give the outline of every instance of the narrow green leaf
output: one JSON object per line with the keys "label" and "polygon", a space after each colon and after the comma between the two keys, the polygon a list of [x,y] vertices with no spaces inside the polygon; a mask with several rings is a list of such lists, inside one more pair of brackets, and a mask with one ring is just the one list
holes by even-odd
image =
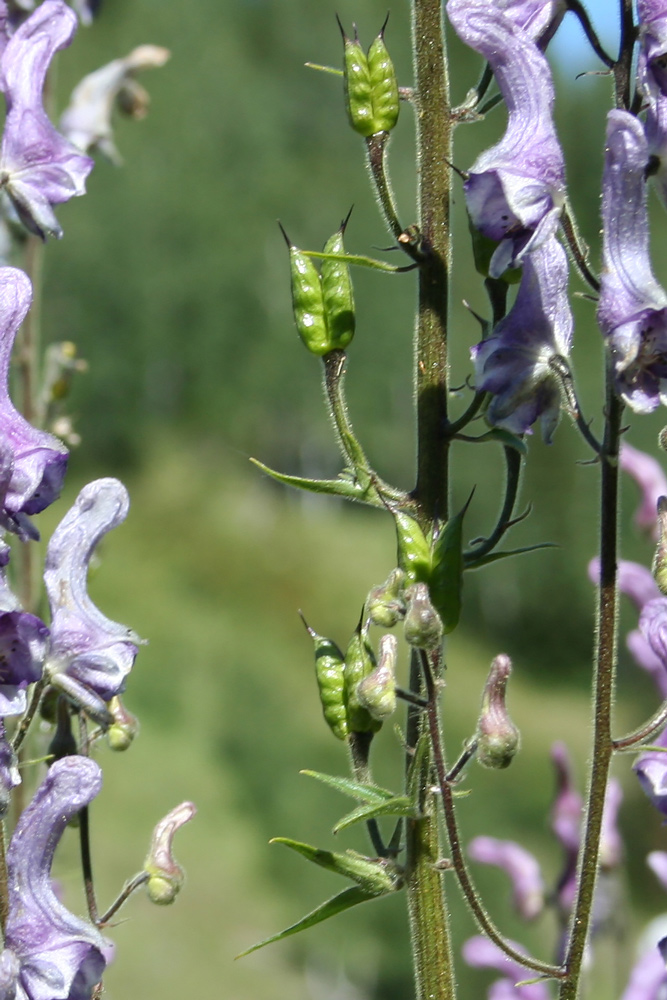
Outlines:
{"label": "narrow green leaf", "polygon": [[333,833],[335,834],[357,823],[385,816],[403,816],[413,818],[419,818],[411,800],[404,796],[398,796],[381,803],[362,805],[345,816],[333,827]]}
{"label": "narrow green leaf", "polygon": [[302,251],[306,256],[324,260],[341,260],[345,262],[349,265],[355,265],[378,270],[388,273],[401,273],[405,271],[407,267],[391,265],[385,263],[363,255],[355,255],[346,253],[342,254],[336,254],[312,251]]}
{"label": "narrow green leaf", "polygon": [[284,474],[272,469],[252,457],[250,460],[255,466],[275,480],[285,485],[316,493],[341,496],[349,500],[356,501],[379,507],[383,506],[375,490],[370,490],[354,479],[345,474],[334,480],[317,480]]}
{"label": "narrow green leaf", "polygon": [[236,958],[242,958],[261,948],[307,929],[332,917],[358,904],[378,897],[365,891],[358,886],[354,886],[344,890],[315,909],[294,924],[282,931],[256,944],[237,955]]}
{"label": "narrow green leaf", "polygon": [[368,892],[377,895],[396,889],[398,869],[389,862],[384,860],[372,860],[351,850],[341,853],[323,850],[304,843],[295,841],[290,838],[277,837],[271,839],[270,843],[280,843],[300,854],[308,860],[328,870],[353,880]]}
{"label": "narrow green leaf", "polygon": [[495,442],[507,447],[511,447],[518,451],[522,456],[526,456],[528,453],[527,443],[519,437],[502,428],[494,427],[483,434],[473,438],[466,438],[466,440],[478,443]]}
{"label": "narrow green leaf", "polygon": [[301,774],[311,777],[335,789],[345,795],[372,804],[377,804],[391,800],[395,797],[394,793],[377,785],[364,784],[356,782],[349,778],[334,776],[309,770],[301,770]]}
{"label": "narrow green leaf", "polygon": [[547,548],[558,547],[557,543],[544,542],[512,550],[493,552],[476,559],[473,552],[464,553],[465,570],[476,569],[502,559]]}

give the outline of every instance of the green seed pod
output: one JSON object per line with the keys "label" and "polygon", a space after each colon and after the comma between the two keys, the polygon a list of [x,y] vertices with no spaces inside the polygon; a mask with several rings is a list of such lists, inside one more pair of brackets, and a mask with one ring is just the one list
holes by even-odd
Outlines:
{"label": "green seed pod", "polygon": [[416,583],[405,593],[408,600],[408,608],[404,623],[404,636],[407,643],[415,648],[424,649],[435,649],[441,645],[443,633],[443,626],[442,621],[430,600],[428,587],[422,583]]}
{"label": "green seed pod", "polygon": [[[324,316],[327,328],[329,349],[345,349],[353,338],[355,330],[355,314],[353,292],[349,266],[342,260],[323,260],[321,271],[321,286],[324,310]],[[324,253],[345,254],[343,238],[349,214],[338,230],[327,242],[324,247]]]}
{"label": "green seed pod", "polygon": [[357,696],[360,703],[369,713],[373,718],[381,722],[385,720],[396,710],[396,692],[395,671],[397,656],[397,640],[393,634],[385,634],[380,641],[380,652],[378,666],[360,682],[357,688]]}
{"label": "green seed pod", "polygon": [[344,45],[344,77],[346,108],[351,126],[358,133],[367,138],[379,132],[392,130],[398,120],[399,106],[399,97],[395,71],[384,41],[384,26],[365,55],[355,32],[355,39],[349,39],[341,27]]}
{"label": "green seed pod", "polygon": [[324,718],[334,735],[342,741],[348,737],[348,724],[344,693],[344,655],[334,642],[316,633],[301,616],[305,626],[314,643],[315,653],[315,671]]}
{"label": "green seed pod", "polygon": [[330,348],[320,276],[312,260],[302,251],[292,244],[281,225],[281,230],[290,253],[290,270],[293,313],[299,336],[308,350],[317,355],[327,354]]}
{"label": "green seed pod", "polygon": [[398,119],[400,105],[398,87],[395,70],[384,40],[385,22],[382,29],[369,48],[367,57],[371,86],[374,122],[376,127],[375,131],[389,131],[393,129]]}
{"label": "green seed pod", "polygon": [[365,616],[370,623],[386,628],[392,628],[404,617],[406,609],[403,593],[405,585],[405,574],[400,568],[393,569],[384,584],[370,590],[365,607]]}
{"label": "green seed pod", "polygon": [[652,565],[652,572],[658,588],[663,595],[667,596],[667,497],[662,496],[658,498],[657,507],[657,523],[659,534],[659,538]]}
{"label": "green seed pod", "polygon": [[381,723],[372,717],[368,710],[360,701],[358,691],[360,683],[376,668],[376,661],[372,650],[363,633],[360,624],[350,642],[345,655],[344,676],[344,692],[347,714],[347,722],[350,731],[359,733],[371,731],[376,732],[381,727]]}
{"label": "green seed pod", "polygon": [[400,510],[394,510],[393,514],[395,519],[397,535],[398,565],[405,573],[406,583],[411,584],[417,582],[429,582],[431,570],[431,556],[429,544],[416,520]]}

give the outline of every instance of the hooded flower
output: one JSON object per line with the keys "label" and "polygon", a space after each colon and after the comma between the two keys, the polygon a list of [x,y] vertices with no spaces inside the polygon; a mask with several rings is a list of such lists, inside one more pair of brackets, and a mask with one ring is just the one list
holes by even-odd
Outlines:
{"label": "hooded flower", "polygon": [[527,254],[555,234],[565,196],[563,156],[558,142],[552,118],[554,91],[548,63],[531,38],[517,23],[516,8],[512,14],[485,0],[449,0],[446,11],[461,40],[487,59],[493,71],[508,112],[507,131],[497,144],[480,155],[471,168],[464,185],[468,210],[473,224],[486,237],[500,242],[491,259],[489,273],[496,278],[509,267],[518,265]]}
{"label": "hooded flower", "polygon": [[8,386],[10,356],[16,334],[29,308],[32,295],[30,282],[24,273],[14,268],[0,268],[0,465],[4,465],[4,472],[0,469],[0,479],[9,477],[2,506],[5,524],[20,533],[25,526],[25,519],[21,516],[39,513],[59,496],[67,464],[67,451],[60,441],[47,432],[33,428],[15,408],[9,397]]}
{"label": "hooded flower", "polygon": [[613,361],[618,392],[633,410],[644,413],[653,411],[660,402],[667,402],[667,303],[667,296],[652,274],[649,256],[649,236],[646,197],[645,168],[649,156],[642,124],[628,112],[613,109],[608,116],[602,202],[603,236],[603,267],[598,313],[598,320]]}
{"label": "hooded flower", "polygon": [[76,28],[76,15],[62,0],[45,0],[12,35],[4,51],[0,65],[0,87],[5,93],[7,112],[0,152],[0,181],[22,221],[31,232],[44,238],[48,235],[59,237],[63,234],[53,211],[53,206],[85,193],[85,180],[94,162],[85,156],[58,133],[49,120],[43,108],[42,95],[46,74],[53,55],[70,43]]}
{"label": "hooded flower", "polygon": [[99,149],[109,160],[119,165],[122,161],[113,141],[112,114],[115,104],[135,118],[142,118],[146,115],[150,98],[147,93],[134,79],[134,74],[141,70],[164,65],[170,56],[169,50],[152,45],[143,45],[136,48],[125,58],[117,59],[87,76],[80,82],[71,95],[70,104],[60,119],[60,127],[64,136],[83,152]]}
{"label": "hooded flower", "polygon": [[55,850],[67,824],[79,810],[90,803],[101,788],[101,770],[89,757],[69,756],[53,764],[31,802],[20,817],[7,852],[9,910],[5,933],[5,947],[0,956],[0,1000],[89,1000],[94,986],[100,981],[105,965],[104,953],[109,944],[94,926],[69,912],[55,895],[51,878],[51,867]]}
{"label": "hooded flower", "polygon": [[105,478],[92,482],[83,488],[73,506],[53,533],[47,548],[44,579],[51,611],[51,644],[45,667],[53,684],[61,688],[71,698],[87,709],[91,703],[91,695],[105,703],[123,690],[126,677],[132,666],[137,652],[138,637],[132,630],[105,617],[93,603],[87,592],[87,573],[90,560],[97,543],[106,533],[125,519],[130,504],[126,488],[117,479]]}
{"label": "hooded flower", "polygon": [[512,881],[514,891],[513,896],[514,905],[521,916],[527,920],[533,919],[542,911],[544,904],[544,885],[539,864],[533,855],[517,843],[484,836],[473,838],[468,848],[468,854],[473,860],[497,866],[505,871]]}
{"label": "hooded flower", "polygon": [[562,359],[569,354],[572,336],[572,318],[567,295],[568,260],[561,245],[554,238],[542,244],[525,259],[519,291],[512,310],[495,328],[489,337],[473,348],[476,388],[493,394],[487,413],[490,422],[519,434],[526,433],[539,417],[545,441],[550,441],[559,419],[560,411],[562,375]]}

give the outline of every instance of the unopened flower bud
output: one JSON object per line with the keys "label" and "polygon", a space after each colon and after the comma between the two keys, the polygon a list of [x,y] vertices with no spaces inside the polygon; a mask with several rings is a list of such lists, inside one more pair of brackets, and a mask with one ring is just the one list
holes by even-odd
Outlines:
{"label": "unopened flower bud", "polygon": [[196,808],[193,803],[187,801],[182,803],[165,816],[154,829],[149,852],[144,864],[144,870],[149,876],[147,884],[148,895],[152,902],[161,905],[172,903],[184,883],[185,873],[173,856],[172,849],[173,838],[176,831],[196,814]]}
{"label": "unopened flower bud", "polygon": [[360,704],[365,707],[373,718],[382,721],[389,717],[396,709],[396,694],[395,671],[397,655],[397,640],[393,634],[385,634],[380,641],[380,653],[377,667],[360,682],[357,689],[357,694]]}
{"label": "unopened flower bud", "polygon": [[356,30],[354,39],[349,39],[341,28],[344,45],[344,76],[346,107],[351,127],[365,138],[377,133],[393,129],[397,122],[400,104],[395,70],[384,41],[384,26],[365,54],[359,42]]}
{"label": "unopened flower bud", "polygon": [[662,594],[667,596],[667,496],[659,496],[657,503],[657,518],[658,542],[652,565],[652,573],[659,590]]}
{"label": "unopened flower bud", "polygon": [[493,659],[483,694],[481,710],[476,737],[478,745],[477,756],[479,763],[486,767],[500,769],[508,767],[520,746],[520,735],[508,714],[505,703],[506,687],[511,671],[511,662],[508,656],[500,654]]}
{"label": "unopened flower bud", "polygon": [[110,749],[119,752],[127,750],[139,732],[139,723],[137,718],[127,710],[120,697],[116,696],[110,700],[107,707],[114,718],[106,734]]}
{"label": "unopened flower bud", "polygon": [[438,647],[442,641],[443,631],[442,621],[431,602],[427,585],[423,583],[416,583],[405,592],[408,600],[408,608],[404,624],[404,635],[406,640],[411,646],[422,649],[433,649]]}
{"label": "unopened flower bud", "polygon": [[392,628],[404,617],[406,609],[403,594],[405,582],[405,574],[400,568],[393,569],[383,584],[372,589],[369,593],[366,603],[366,614],[371,623],[386,628]]}

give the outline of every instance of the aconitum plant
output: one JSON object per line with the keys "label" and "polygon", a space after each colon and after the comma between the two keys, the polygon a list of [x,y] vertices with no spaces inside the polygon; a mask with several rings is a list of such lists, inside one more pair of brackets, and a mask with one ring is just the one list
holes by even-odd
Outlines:
{"label": "aconitum plant", "polygon": [[[280,483],[369,505],[396,524],[397,560],[390,576],[359,597],[359,615],[341,646],[308,620],[324,722],[348,752],[349,775],[310,775],[357,802],[334,829],[336,833],[358,823],[369,833],[366,853],[330,849],[280,836],[278,842],[350,881],[348,887],[301,920],[253,948],[299,933],[360,903],[402,893],[407,906],[417,1000],[470,1000],[458,986],[461,963],[490,972],[489,1000],[664,999],[667,995],[667,928],[654,922],[645,932],[613,995],[599,955],[599,937],[618,904],[611,888],[633,846],[621,839],[622,787],[637,781],[646,795],[643,808],[667,812],[667,428],[651,456],[631,446],[632,427],[667,403],[667,296],[650,261],[649,187],[667,202],[667,0],[618,0],[619,52],[605,52],[581,0],[411,0],[414,81],[397,81],[385,23],[367,49],[351,26],[341,24],[343,68],[314,66],[339,76],[350,125],[365,147],[372,187],[401,264],[347,252],[348,218],[318,251],[301,249],[287,233],[294,319],[304,348],[321,359],[325,395],[345,466],[336,480],[304,479],[257,464]],[[460,620],[465,575],[505,559],[542,558],[522,542],[517,500],[521,471],[537,448],[558,448],[558,425],[563,410],[582,438],[599,484],[599,536],[590,540],[590,578],[597,591],[592,672],[588,779],[578,787],[565,741],[550,751],[556,788],[548,821],[561,861],[556,880],[546,874],[526,844],[499,839],[486,830],[464,843],[459,824],[460,798],[475,793],[477,767],[509,768],[520,747],[521,719],[509,717],[514,650],[496,651],[478,702],[478,720],[461,751],[443,726],[441,708],[465,670],[446,642]],[[417,295],[414,347],[417,447],[415,488],[402,490],[378,476],[351,422],[343,382],[357,327],[350,269],[361,266],[399,274],[409,296]],[[577,18],[610,88],[604,150],[600,149],[601,243],[589,259],[568,195],[567,168],[556,128],[549,46],[564,17]],[[480,445],[502,451],[506,469],[497,522],[485,537],[470,540],[474,494],[459,508],[450,503],[467,451]],[[620,601],[628,597],[636,612],[636,625],[625,638],[630,655],[655,683],[656,712],[630,733],[619,732],[613,718]],[[489,302],[484,312],[449,330],[453,244],[449,213],[455,192],[467,207],[475,266]],[[598,327],[604,398],[596,413],[582,413],[571,351],[576,336],[570,298],[583,292]],[[526,922],[543,919],[539,950],[510,939],[475,886],[470,862],[501,868],[511,888],[512,909]],[[389,182],[389,137],[411,113],[416,129],[417,209],[399,207]],[[619,559],[619,481],[622,474],[636,480],[642,498],[634,519],[656,549],[651,567]],[[376,784],[372,771],[383,725],[400,739],[406,764],[390,788]],[[493,113],[502,137],[470,162],[461,162],[454,135]],[[454,34],[469,50],[468,94],[458,107],[450,101],[446,42]],[[449,900],[462,895],[478,928],[459,954],[454,954]],[[452,337],[463,337],[471,360],[449,388]],[[667,852],[656,851],[646,859],[659,882],[667,887]]]}
{"label": "aconitum plant", "polygon": [[[124,485],[114,478],[101,478],[85,486],[48,541],[42,580],[50,616],[41,619],[42,596],[33,585],[39,514],[59,498],[67,471],[68,447],[52,432],[56,416],[62,430],[72,426],[61,412],[63,388],[78,365],[70,343],[51,351],[50,365],[42,365],[30,310],[33,297],[31,275],[38,273],[46,239],[64,235],[56,210],[73,196],[81,196],[94,162],[88,152],[99,150],[117,162],[111,118],[117,103],[131,114],[144,115],[147,97],[133,76],[140,69],[164,64],[170,53],[154,46],[142,46],[81,81],[58,129],[47,109],[46,86],[55,55],[71,43],[80,20],[89,24],[100,4],[79,2],[73,7],[61,0],[0,0],[0,87],[7,107],[0,145],[0,633],[0,895],[0,999],[5,1000],[91,1000],[102,995],[105,966],[115,957],[108,926],[121,905],[142,885],[155,903],[172,903],[185,878],[171,851],[174,833],[195,814],[192,803],[181,803],[157,824],[142,868],[120,888],[118,897],[101,912],[98,908],[90,846],[90,805],[103,788],[102,771],[95,758],[100,743],[120,751],[130,748],[138,724],[120,700],[142,641],[128,626],[110,620],[90,599],[86,585],[89,565],[99,539],[127,517],[130,502]],[[56,849],[69,824],[78,827],[86,915],[72,913],[53,878],[52,866]],[[19,375],[10,388],[10,368],[16,341],[23,357]],[[12,392],[22,397],[16,406]]]}

